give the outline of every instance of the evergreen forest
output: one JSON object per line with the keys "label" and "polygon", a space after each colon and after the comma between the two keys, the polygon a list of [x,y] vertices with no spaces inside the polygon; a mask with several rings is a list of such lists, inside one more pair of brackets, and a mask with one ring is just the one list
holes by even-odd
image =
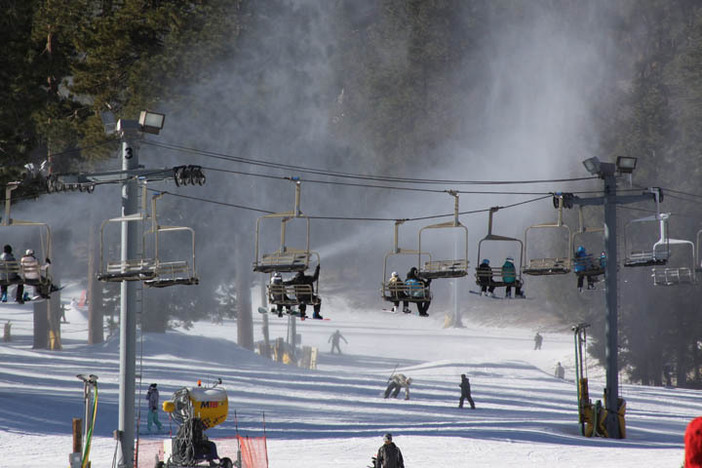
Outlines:
{"label": "evergreen forest", "polygon": [[[664,209],[674,214],[676,237],[695,240],[702,216],[702,34],[702,4],[689,0],[0,0],[0,185],[19,180],[17,204],[48,196],[45,177],[48,163],[52,175],[97,170],[118,152],[119,140],[106,133],[101,116],[107,111],[119,118],[132,118],[145,108],[166,113],[169,122],[179,122],[176,144],[240,155],[260,154],[294,165],[333,168],[359,174],[417,177],[445,163],[447,154],[459,155],[464,168],[508,167],[514,160],[547,151],[557,154],[544,178],[583,176],[580,154],[611,160],[620,155],[638,157],[633,189],[664,188]],[[662,386],[664,367],[673,366],[675,384],[681,387],[702,388],[702,324],[697,313],[702,294],[700,287],[632,289],[631,283],[650,284],[650,271],[631,273],[620,294],[620,364],[629,381]],[[146,329],[161,330],[174,318],[186,323],[231,308],[250,309],[242,293],[252,286],[250,233],[256,216],[236,215],[243,225],[205,239],[213,244],[232,235],[233,245],[237,260],[198,286],[208,293],[182,299],[182,292],[162,291],[152,301],[174,304],[163,313],[144,318]],[[573,280],[540,287],[565,324],[587,321],[593,324],[592,356],[604,360],[602,303],[574,301]],[[219,188],[218,197],[235,202],[254,188],[250,181]],[[207,225],[208,213],[185,214],[174,209],[168,221]],[[352,187],[338,187],[337,197],[356,197],[359,205],[373,206],[372,194],[352,195]],[[209,117],[237,128],[237,132],[204,123]],[[321,211],[335,209],[330,197],[318,197]],[[494,179],[520,179],[519,174],[495,172]],[[362,260],[351,256],[344,261],[351,271]],[[475,179],[474,174],[460,172],[451,179]],[[214,262],[221,253],[204,254],[204,263]],[[648,215],[620,209],[623,218]],[[341,276],[354,274],[340,269],[323,273]],[[338,237],[343,228],[329,228],[325,232]],[[42,172],[27,170],[27,164],[46,169]],[[288,195],[272,194],[285,204]],[[187,121],[201,122],[195,132]]]}

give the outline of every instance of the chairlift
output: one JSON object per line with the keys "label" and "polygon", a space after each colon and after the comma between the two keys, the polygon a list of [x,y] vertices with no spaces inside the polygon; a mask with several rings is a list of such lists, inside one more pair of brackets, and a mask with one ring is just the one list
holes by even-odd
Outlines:
{"label": "chairlift", "polygon": [[[653,194],[656,205],[656,214],[631,220],[625,225],[624,246],[625,252],[624,267],[654,266],[665,265],[668,260],[670,255],[667,229],[670,213],[660,213],[660,203],[662,200],[662,194],[659,188],[649,188],[649,191]],[[641,248],[640,244],[634,244],[634,228],[637,227],[636,231],[640,232],[641,223],[654,223],[658,224],[658,239],[652,243],[648,241],[644,244],[645,248]]]}
{"label": "chairlift", "polygon": [[[165,194],[159,193],[152,197],[152,229],[145,234],[146,237],[153,236],[154,254],[154,269],[155,277],[143,280],[143,284],[148,287],[160,288],[178,285],[195,285],[199,284],[199,279],[196,273],[195,238],[195,233],[193,229],[189,227],[179,226],[165,226],[158,223],[156,207],[156,201]],[[190,254],[187,259],[183,260],[179,259],[177,260],[165,259],[162,249],[160,250],[163,235],[171,235],[179,232],[183,232],[187,233],[190,241]]]}
{"label": "chairlift", "polygon": [[[602,251],[602,249],[594,250],[591,248],[586,248],[587,254],[582,256],[577,256],[577,250],[574,250],[572,262],[576,276],[599,276],[605,274],[606,259],[599,255],[595,256],[593,252]],[[579,229],[572,234],[571,246],[575,249],[584,244],[585,237],[589,234],[598,234],[602,239],[602,246],[604,249],[604,227],[589,227],[585,225],[583,210],[583,206],[579,204]]]}
{"label": "chairlift", "polygon": [[[23,284],[37,287],[41,296],[48,296],[51,291],[52,280],[49,270],[50,263],[29,270],[26,266],[22,267],[19,259],[14,261],[0,261],[0,285],[6,286]],[[19,186],[19,182],[11,182],[6,186],[5,197],[5,214],[0,223],[1,227],[19,227],[38,230],[40,242],[40,248],[38,258],[39,262],[49,260],[51,256],[51,231],[49,225],[44,223],[20,220],[11,218],[11,193]],[[29,276],[38,276],[38,279],[26,278],[27,273],[35,273]],[[22,253],[17,251],[17,257],[21,257]]]}
{"label": "chairlift", "polygon": [[[563,210],[564,204],[562,195],[556,195],[554,198],[554,204],[558,210],[558,217],[556,223],[551,223],[539,224],[528,227],[525,232],[525,242],[524,254],[527,258],[527,262],[523,272],[524,274],[536,276],[568,274],[571,270],[571,246],[572,238],[570,228],[563,223]],[[566,232],[567,245],[564,256],[547,257],[543,258],[530,258],[528,249],[530,244],[529,237],[530,231],[539,229],[546,229]]]}
{"label": "chairlift", "polygon": [[405,249],[399,247],[399,226],[405,222],[404,220],[396,220],[394,227],[394,246],[393,250],[385,255],[383,274],[383,280],[381,284],[381,292],[383,300],[390,302],[406,301],[409,302],[420,302],[431,301],[432,297],[430,285],[426,284],[416,287],[412,285],[408,285],[404,282],[396,284],[390,282],[388,267],[389,261],[393,256],[406,255],[418,256],[418,258],[427,257],[431,264],[431,255],[428,253],[423,253],[419,250]]}
{"label": "chairlift", "polygon": [[[289,272],[305,271],[309,268],[311,257],[318,254],[310,251],[310,219],[300,211],[300,181],[295,181],[295,206],[294,211],[270,214],[259,217],[256,224],[255,259],[253,270],[260,273]],[[274,252],[262,253],[260,249],[260,240],[261,222],[269,219],[281,219],[281,242],[280,249]],[[286,245],[286,231],[287,223],[296,219],[303,219],[306,224],[306,240],[304,248],[299,247],[295,248]]]}
{"label": "chairlift", "polygon": [[[673,286],[685,284],[692,284],[696,283],[695,264],[696,259],[695,248],[695,244],[690,240],[672,239],[667,239],[667,245],[669,249],[674,248],[678,251],[682,252],[683,257],[688,261],[681,262],[677,265],[671,265],[672,257],[664,267],[656,267],[652,268],[652,277],[656,286]],[[687,255],[683,252],[689,248]]]}
{"label": "chairlift", "polygon": [[515,266],[515,273],[516,277],[515,281],[509,283],[505,282],[503,277],[502,266],[492,266],[489,270],[477,268],[475,275],[477,285],[482,285],[481,280],[487,277],[492,280],[491,285],[495,287],[504,287],[508,285],[519,286],[523,285],[521,273],[524,257],[524,249],[523,243],[520,239],[493,234],[492,230],[493,226],[493,216],[501,207],[490,207],[489,212],[488,234],[484,238],[479,241],[477,255],[478,259],[477,264],[480,265],[484,242],[504,242],[517,243],[519,247],[519,262]]}
{"label": "chairlift", "polygon": [[[670,213],[656,213],[658,214],[631,220],[625,226],[625,250],[626,256],[624,262],[624,267],[657,266],[667,264],[670,254],[670,239],[668,238],[667,229]],[[639,223],[657,223],[659,227],[659,239],[653,243],[651,249],[643,249],[638,246],[632,246],[633,242],[633,230],[635,226],[639,226]]]}
{"label": "chairlift", "polygon": [[[419,234],[418,257],[419,255],[419,276],[426,279],[449,278],[459,278],[468,275],[468,230],[459,220],[459,199],[457,191],[447,192],[454,197],[454,217],[453,221],[426,226],[420,229]],[[427,253],[423,255],[429,258],[422,263],[423,259],[422,244],[422,233],[428,229],[461,229],[464,234],[464,249],[463,258],[443,260],[436,260],[432,261],[430,257]]]}
{"label": "chairlift", "polygon": [[145,205],[146,193],[146,187],[144,184],[142,196],[142,206],[139,213],[107,219],[101,223],[100,232],[100,254],[98,280],[105,282],[139,281],[152,280],[157,276],[155,258],[144,258],[146,240],[142,236],[142,245],[136,258],[126,259],[121,259],[121,252],[118,250],[116,255],[114,250],[110,248],[115,243],[106,241],[106,229],[110,232],[115,231],[108,228],[115,224],[136,223],[141,226],[148,218]]}
{"label": "chairlift", "polygon": [[[313,262],[320,266],[320,257],[318,253],[310,250],[310,218],[303,214],[300,208],[301,182],[294,179],[295,185],[295,202],[293,211],[265,215],[258,218],[256,226],[255,259],[253,270],[257,272],[269,274],[269,282],[267,286],[268,303],[277,306],[291,307],[303,304],[315,306],[321,302],[318,294],[318,279],[312,285],[303,284],[286,285],[282,282],[273,282],[274,273],[294,273],[305,272]],[[261,221],[280,218],[281,224],[281,238],[280,249],[274,252],[262,253],[260,247]],[[287,223],[297,219],[304,220],[306,228],[305,247],[288,247],[286,239]]]}

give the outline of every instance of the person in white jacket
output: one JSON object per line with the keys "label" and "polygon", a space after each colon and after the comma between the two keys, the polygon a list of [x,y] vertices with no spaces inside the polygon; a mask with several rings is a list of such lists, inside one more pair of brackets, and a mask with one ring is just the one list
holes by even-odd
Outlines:
{"label": "person in white jacket", "polygon": [[51,285],[45,288],[42,288],[42,281],[51,262],[47,257],[47,264],[41,265],[36,258],[32,249],[27,249],[24,256],[20,259],[20,264],[22,275],[26,284],[34,286],[35,293],[35,297],[39,297],[48,298],[48,293],[56,288]]}

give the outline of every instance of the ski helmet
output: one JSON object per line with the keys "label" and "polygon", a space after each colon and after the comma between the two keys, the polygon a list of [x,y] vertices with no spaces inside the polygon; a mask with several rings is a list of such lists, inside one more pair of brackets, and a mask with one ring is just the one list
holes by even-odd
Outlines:
{"label": "ski helmet", "polygon": [[489,263],[489,259],[483,259],[482,262],[482,264],[486,264],[489,265],[490,261]]}
{"label": "ski helmet", "polygon": [[585,253],[585,249],[582,245],[577,248],[577,253],[579,254],[583,254]]}
{"label": "ski helmet", "polygon": [[34,251],[31,249],[27,249],[25,253],[25,255],[34,255]]}
{"label": "ski helmet", "polygon": [[392,434],[390,433],[386,433],[383,438],[383,440],[387,442],[391,442],[392,440]]}

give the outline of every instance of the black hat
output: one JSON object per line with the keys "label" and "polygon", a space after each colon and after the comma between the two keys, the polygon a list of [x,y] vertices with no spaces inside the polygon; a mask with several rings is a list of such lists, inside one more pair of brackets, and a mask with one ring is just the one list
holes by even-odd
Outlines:
{"label": "black hat", "polygon": [[152,383],[150,386],[150,388],[156,388],[157,386],[157,384],[156,383]]}
{"label": "black hat", "polygon": [[388,441],[388,442],[392,441],[392,434],[390,433],[386,433],[383,438],[384,441]]}

